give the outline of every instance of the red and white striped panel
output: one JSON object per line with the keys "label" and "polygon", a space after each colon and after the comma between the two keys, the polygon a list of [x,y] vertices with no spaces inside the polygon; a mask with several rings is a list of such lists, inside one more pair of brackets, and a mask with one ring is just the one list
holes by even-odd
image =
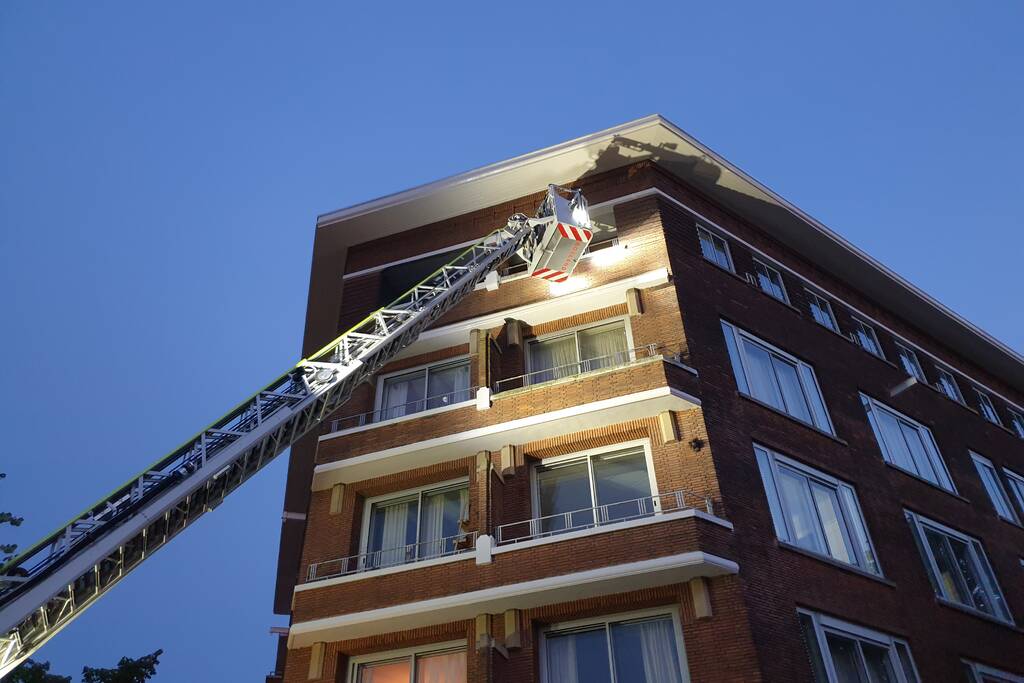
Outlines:
{"label": "red and white striped panel", "polygon": [[565,225],[560,223],[556,226],[558,230],[563,237],[577,241],[589,241],[592,236],[592,232],[583,228],[579,228],[569,225]]}
{"label": "red and white striped panel", "polygon": [[568,275],[562,271],[548,269],[546,268],[539,268],[531,275],[534,277],[538,277],[553,282],[563,282],[568,279]]}

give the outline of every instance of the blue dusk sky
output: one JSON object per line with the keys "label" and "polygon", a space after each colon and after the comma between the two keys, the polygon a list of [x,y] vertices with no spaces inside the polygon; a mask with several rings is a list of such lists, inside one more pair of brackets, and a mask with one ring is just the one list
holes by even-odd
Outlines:
{"label": "blue dusk sky", "polygon": [[[10,2],[0,4],[0,262],[3,386],[0,507],[25,515],[25,525],[2,536],[26,546],[167,451],[298,359],[316,215],[655,113],[666,117],[932,295],[1017,350],[1024,349],[1020,260],[1024,250],[1024,132],[1024,5],[1018,2],[796,3],[390,3]],[[272,667],[275,643],[267,628],[286,622],[270,612],[286,463],[281,457],[213,513],[156,555],[37,654],[66,674],[164,648],[158,681],[259,681]]]}

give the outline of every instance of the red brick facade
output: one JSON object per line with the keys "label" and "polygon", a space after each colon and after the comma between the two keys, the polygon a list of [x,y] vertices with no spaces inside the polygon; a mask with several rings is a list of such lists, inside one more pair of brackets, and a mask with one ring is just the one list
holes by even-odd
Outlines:
{"label": "red brick facade", "polygon": [[[630,415],[595,426],[516,443],[511,457],[497,449],[465,452],[454,446],[449,459],[345,484],[343,490],[315,487],[309,501],[296,590],[288,610],[294,625],[442,598],[681,553],[705,553],[738,564],[739,572],[706,579],[710,610],[695,607],[695,586],[685,582],[530,606],[520,611],[521,636],[507,649],[503,613],[340,640],[325,639],[288,650],[283,681],[310,681],[310,657],[323,657],[317,681],[348,681],[350,658],[434,643],[465,641],[469,681],[540,681],[537,644],[545,625],[659,607],[674,611],[681,626],[689,681],[810,681],[812,674],[796,619],[800,607],[905,639],[923,681],[962,681],[962,658],[1024,675],[1024,637],[1019,629],[937,601],[903,513],[910,509],[981,540],[1012,614],[1024,618],[1024,529],[997,518],[968,453],[973,449],[1001,466],[1024,473],[1024,440],[923,384],[890,398],[890,390],[905,379],[890,330],[918,348],[923,371],[935,382],[932,355],[1020,406],[1024,396],[890,314],[885,307],[794,253],[761,228],[725,211],[651,162],[641,162],[579,182],[592,204],[632,195],[613,209],[623,258],[612,265],[584,259],[575,274],[596,288],[665,267],[669,283],[641,289],[639,312],[624,301],[520,327],[524,339],[599,321],[626,319],[633,348],[655,345],[679,352],[674,361],[657,357],[531,387],[495,394],[486,411],[469,402],[459,407],[306,440],[291,455],[325,466],[423,441],[513,425],[536,416],[667,387],[696,401],[665,414]],[[366,499],[459,478],[469,481],[468,531],[491,536],[500,525],[533,518],[530,468],[540,460],[622,443],[646,443],[659,492],[683,490],[710,500],[714,519],[696,516],[593,533],[495,554],[488,564],[472,556],[376,575],[370,571],[337,581],[306,583],[310,564],[359,553]],[[752,446],[758,442],[854,486],[884,574],[876,577],[778,542]],[[720,325],[723,318],[813,366],[836,434],[828,435],[739,393]],[[931,428],[958,494],[949,493],[886,464],[861,404],[861,391],[883,401]],[[532,212],[538,194],[349,250],[344,270],[350,274],[467,241],[492,230],[514,211]],[[466,332],[461,343],[393,362],[382,373],[468,355],[474,388],[524,373],[524,343],[510,344],[507,325]],[[549,300],[549,285],[527,278],[473,293],[437,325],[451,325]],[[875,326],[887,361],[813,322],[803,293],[806,283],[829,294],[841,331],[852,330],[851,306]],[[379,288],[380,269],[345,279],[339,326],[345,327],[365,315]],[[780,265],[790,303],[767,296],[742,276],[754,272],[752,247]],[[735,274],[701,257],[697,223],[720,230],[729,243]],[[374,410],[375,387],[366,385],[334,417],[352,416]],[[478,646],[482,622],[497,647]],[[992,395],[1008,425],[1005,401]]]}

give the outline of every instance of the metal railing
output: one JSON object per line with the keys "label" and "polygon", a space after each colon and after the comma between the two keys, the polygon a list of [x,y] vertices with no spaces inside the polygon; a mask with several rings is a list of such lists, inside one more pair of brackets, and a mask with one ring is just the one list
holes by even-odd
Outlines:
{"label": "metal railing", "polygon": [[492,385],[493,394],[584,374],[598,370],[619,368],[640,360],[658,356],[688,364],[688,354],[684,346],[678,343],[672,344],[653,343],[626,349],[602,356],[534,371],[520,375],[499,380]]}
{"label": "metal railing", "polygon": [[478,532],[472,531],[442,538],[338,558],[310,564],[308,568],[305,583],[403,565],[431,559],[466,553],[474,549]]}
{"label": "metal railing", "polygon": [[601,526],[606,526],[667,513],[691,509],[699,509],[714,515],[713,501],[710,497],[681,490],[645,497],[529,519],[498,526],[495,531],[495,541],[497,545],[521,542]]}
{"label": "metal railing", "polygon": [[427,397],[397,405],[335,419],[330,422],[328,434],[348,429],[411,415],[428,410],[455,405],[473,400],[478,387],[469,387],[450,392]]}

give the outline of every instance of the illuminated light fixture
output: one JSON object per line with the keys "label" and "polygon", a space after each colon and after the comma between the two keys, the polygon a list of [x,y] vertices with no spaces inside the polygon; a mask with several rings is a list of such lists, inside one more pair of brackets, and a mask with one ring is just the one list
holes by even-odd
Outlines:
{"label": "illuminated light fixture", "polygon": [[576,276],[578,277],[572,277],[562,282],[551,282],[549,285],[551,295],[556,297],[580,291],[589,287],[589,280],[585,277]]}

